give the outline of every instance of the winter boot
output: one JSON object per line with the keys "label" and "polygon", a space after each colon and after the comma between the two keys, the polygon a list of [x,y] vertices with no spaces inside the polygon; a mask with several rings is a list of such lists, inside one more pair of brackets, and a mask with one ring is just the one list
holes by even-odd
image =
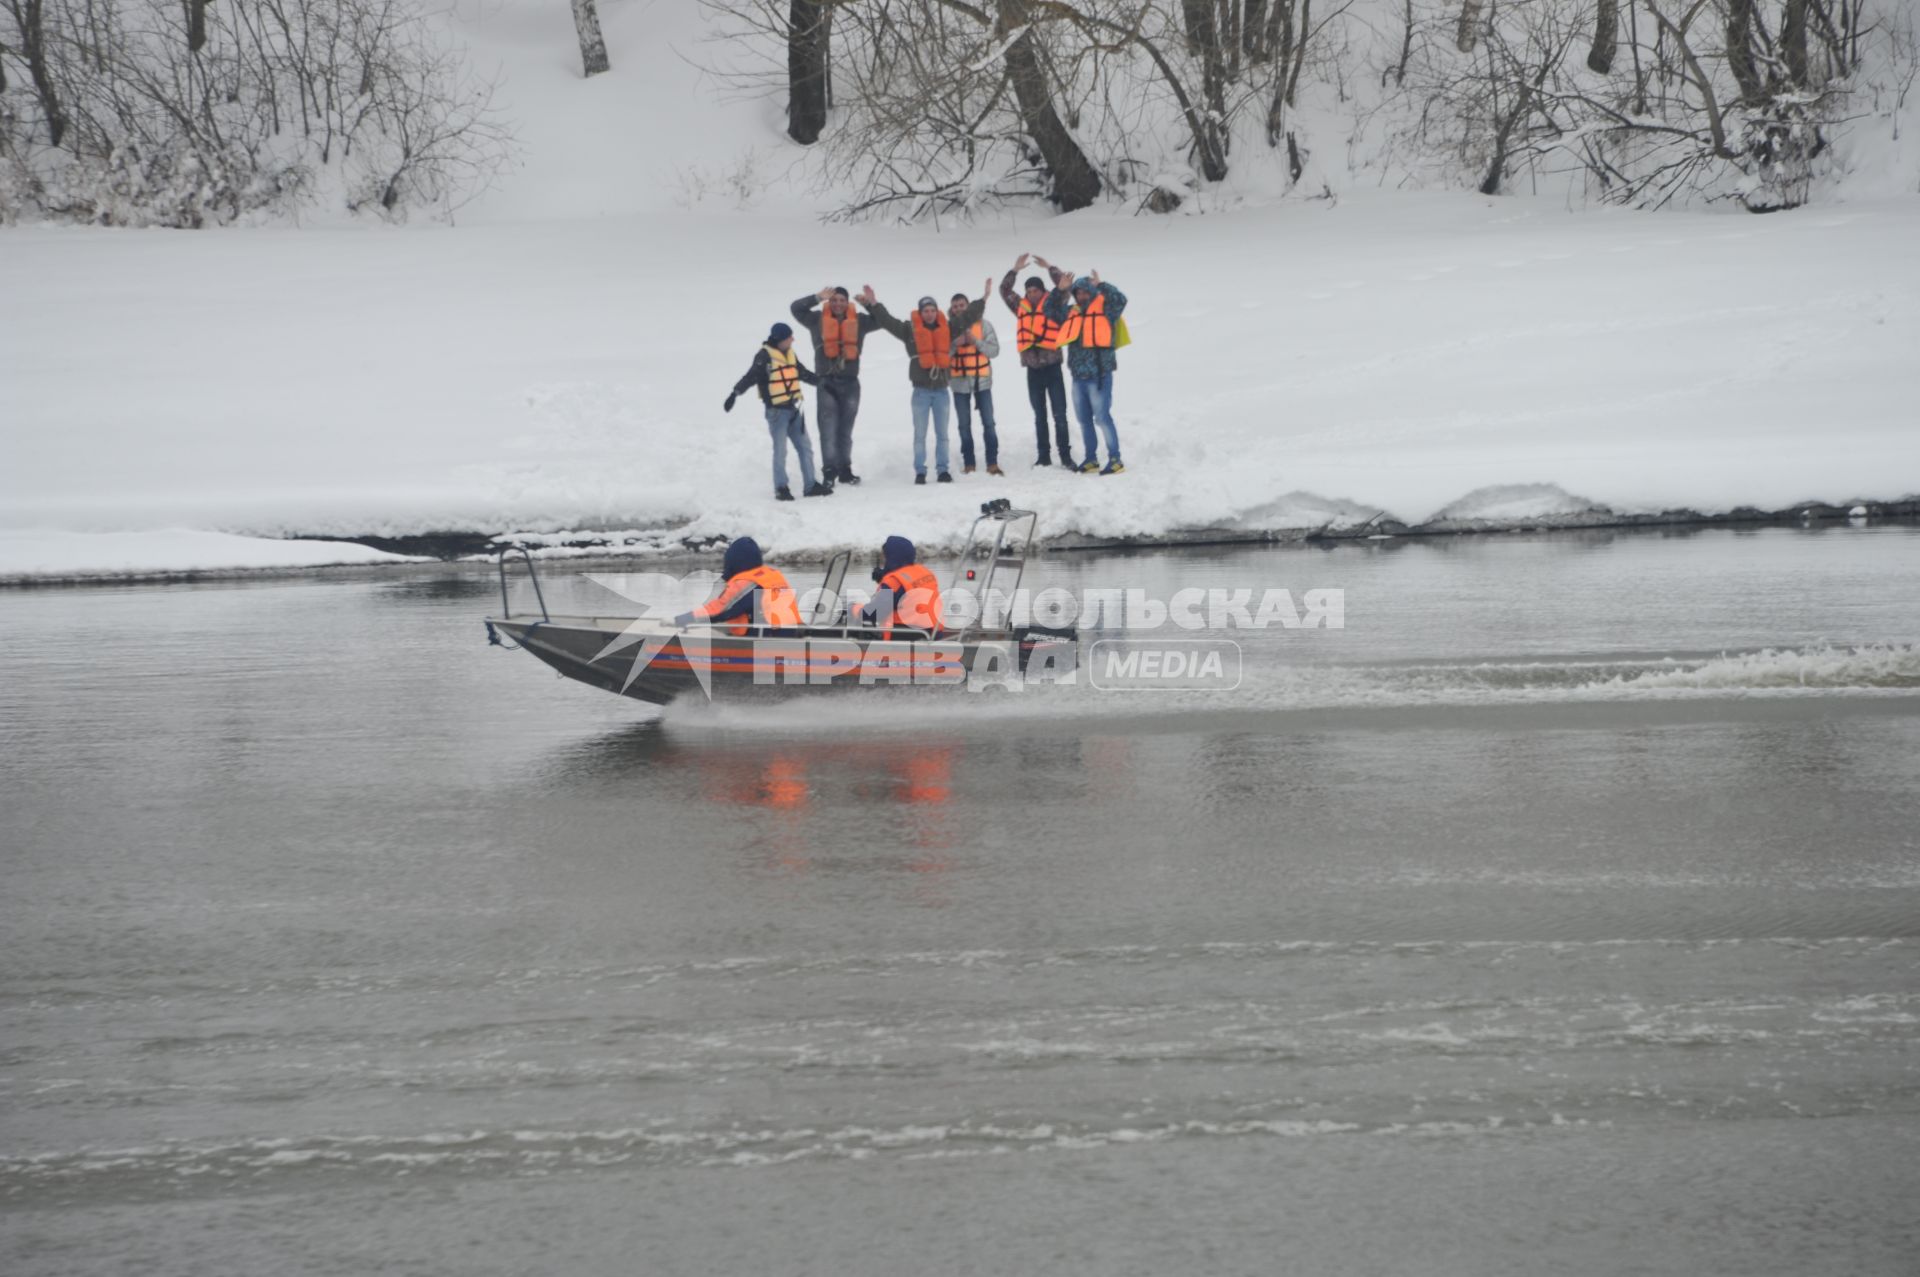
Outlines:
{"label": "winter boot", "polygon": [[1051,456],[1042,455],[1038,458],[1034,464],[1034,468],[1050,468],[1052,464]]}
{"label": "winter boot", "polygon": [[839,481],[846,484],[857,486],[863,481],[847,468],[844,467],[839,470]]}
{"label": "winter boot", "polygon": [[963,473],[968,475],[975,473],[976,469],[975,465],[971,464],[965,464],[963,467]]}
{"label": "winter boot", "polygon": [[949,483],[953,482],[953,477],[949,472],[943,471],[938,473],[937,480],[940,483]]}
{"label": "winter boot", "polygon": [[788,487],[782,486],[775,490],[775,499],[779,501],[792,501],[795,499],[792,493]]}
{"label": "winter boot", "polygon": [[821,497],[833,495],[834,489],[828,483],[818,482],[805,489],[803,496],[810,497]]}
{"label": "winter boot", "polygon": [[986,469],[988,474],[994,476],[1004,476],[1005,471],[996,463],[990,463]]}
{"label": "winter boot", "polygon": [[917,474],[914,479],[914,483],[917,485],[925,485],[927,481],[925,474]]}

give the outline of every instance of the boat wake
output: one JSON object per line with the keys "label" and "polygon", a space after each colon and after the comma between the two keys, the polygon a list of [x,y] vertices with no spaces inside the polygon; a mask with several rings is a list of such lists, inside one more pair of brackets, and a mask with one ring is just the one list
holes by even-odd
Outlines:
{"label": "boat wake", "polygon": [[1091,720],[1363,709],[1619,704],[1810,697],[1905,698],[1920,694],[1920,646],[1906,642],[1683,654],[1585,655],[1513,659],[1289,665],[1249,649],[1242,679],[1233,690],[1118,690],[1095,687],[1084,670],[1076,682],[974,693],[949,689],[877,688],[779,701],[722,704],[683,698],[666,709],[666,726],[688,732],[922,729],[929,725],[964,729],[968,724],[1004,725],[1025,720]]}

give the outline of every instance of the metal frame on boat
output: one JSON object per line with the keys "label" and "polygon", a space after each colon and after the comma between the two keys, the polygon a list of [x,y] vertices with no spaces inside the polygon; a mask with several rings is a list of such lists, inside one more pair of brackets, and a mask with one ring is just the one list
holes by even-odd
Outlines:
{"label": "metal frame on boat", "polygon": [[[830,558],[812,614],[799,627],[752,626],[742,635],[700,624],[683,630],[665,618],[606,614],[555,615],[548,609],[531,552],[519,544],[500,549],[497,564],[501,594],[501,614],[485,619],[490,642],[523,649],[570,679],[658,705],[691,693],[730,698],[865,687],[1004,686],[1027,678],[1052,679],[1072,672],[1077,661],[1077,634],[1070,628],[992,624],[975,608],[964,625],[939,632],[896,624],[889,634],[857,622],[841,596],[852,553],[842,550]],[[964,589],[980,598],[1011,597],[1018,591],[1037,528],[1037,514],[1001,499],[984,503],[942,592]],[[539,613],[513,611],[506,567],[516,553],[524,561]]]}

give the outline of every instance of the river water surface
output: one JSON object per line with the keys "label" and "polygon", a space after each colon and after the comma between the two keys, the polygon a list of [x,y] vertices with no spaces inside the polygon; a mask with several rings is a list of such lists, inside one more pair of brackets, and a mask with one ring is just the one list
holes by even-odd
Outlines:
{"label": "river water surface", "polygon": [[[49,1273],[1461,1273],[1914,1274],[1920,1240],[1920,533],[1879,529],[1519,537],[1038,561],[1039,585],[1345,589],[1345,628],[1249,633],[1235,693],[900,693],[770,705],[645,707],[557,678],[527,656],[484,646],[493,582],[451,567],[342,579],[3,592],[0,612],[0,1272]],[[550,568],[549,602],[611,611],[601,587]]]}

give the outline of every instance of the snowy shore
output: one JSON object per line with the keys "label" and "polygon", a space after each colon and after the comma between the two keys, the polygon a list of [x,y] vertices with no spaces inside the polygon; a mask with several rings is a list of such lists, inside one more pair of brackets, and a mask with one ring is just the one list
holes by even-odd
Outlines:
{"label": "snowy shore", "polygon": [[[499,546],[520,545],[542,560],[565,560],[569,570],[615,565],[637,559],[718,560],[720,545],[689,545],[669,531],[581,532],[516,537],[470,532],[378,540],[401,550],[366,546],[352,541],[262,538],[175,530],[146,534],[72,532],[43,529],[0,533],[0,589],[52,585],[183,583],[211,580],[308,576],[315,573],[420,566],[438,562],[485,566]],[[1187,529],[1117,541],[1074,535],[1046,539],[1046,548],[1063,552],[1266,543],[1275,545],[1411,538],[1605,530],[1627,532],[1727,526],[1862,526],[1920,521],[1920,498],[1839,506],[1811,503],[1780,511],[1739,510],[1711,515],[1683,509],[1631,516],[1589,506],[1561,508],[1544,496],[1532,501],[1515,496],[1497,500],[1489,494],[1487,511],[1477,515],[1453,514],[1413,528],[1390,519],[1250,534],[1238,529]],[[782,555],[789,562],[823,561],[829,552],[798,550]],[[926,542],[930,555],[959,548],[951,539]]]}
{"label": "snowy shore", "polygon": [[[1900,502],[1920,491],[1920,365],[1920,201],[1906,199],[1783,214],[1574,212],[1520,199],[1384,194],[1169,220],[1091,212],[1034,224],[946,230],[827,226],[778,216],[641,215],[592,221],[405,231],[249,230],[208,235],[20,228],[0,236],[0,270],[10,279],[0,400],[10,459],[0,470],[0,530],[122,534],[152,543],[133,558],[169,567],[152,528],[278,537],[402,538],[449,531],[578,542],[581,532],[633,529],[634,549],[684,549],[751,532],[776,555],[815,555],[897,532],[933,545],[951,543],[982,500],[1002,495],[1041,511],[1043,534],[1069,543],[1284,537],[1377,524],[1496,527],[1627,520],[1686,509],[1707,516]],[[1029,247],[1081,270],[1097,267],[1129,293],[1134,344],[1122,353],[1115,409],[1130,472],[1110,480],[1036,469],[1022,373],[1010,356],[997,365],[1004,477],[912,487],[904,354],[884,341],[870,348],[854,463],[868,482],[830,498],[777,505],[769,497],[766,430],[751,402],[725,415],[719,401],[791,298],[828,282],[869,283],[897,307],[923,292],[977,291]],[[70,541],[47,566],[68,573],[130,565],[124,542]],[[0,576],[47,570],[11,555]],[[997,297],[988,316],[1011,330]]]}

